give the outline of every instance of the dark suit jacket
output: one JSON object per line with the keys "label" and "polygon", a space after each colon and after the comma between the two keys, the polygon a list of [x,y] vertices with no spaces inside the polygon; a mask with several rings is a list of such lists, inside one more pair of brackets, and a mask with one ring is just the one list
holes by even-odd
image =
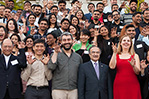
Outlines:
{"label": "dark suit jacket", "polygon": [[58,37],[61,36],[62,32],[61,32],[60,28],[58,29],[53,31],[53,32],[57,38]]}
{"label": "dark suit jacket", "polygon": [[146,58],[145,53],[147,53],[147,52],[149,48],[149,47],[145,42],[141,41],[137,41],[139,40],[135,41],[134,46],[135,51],[139,56],[140,60],[145,60]]}
{"label": "dark suit jacket", "polygon": [[11,54],[8,64],[8,68],[6,68],[6,66],[5,59],[3,54],[1,55],[0,56],[0,99],[4,99],[3,98],[5,95],[7,87],[8,85],[9,94],[11,98],[20,98],[21,96],[21,90],[22,92],[21,87],[22,89],[21,85],[22,86],[20,75],[21,71],[21,68],[25,68],[27,66],[26,63],[25,51],[26,50],[22,49],[21,48],[19,56],[15,56]]}
{"label": "dark suit jacket", "polygon": [[96,73],[93,66],[91,61],[90,61],[88,62],[87,62],[81,65],[79,69],[78,76],[78,99],[112,99],[112,86],[110,81],[111,81],[109,77],[110,77],[109,74],[109,67],[106,65],[99,62],[100,79],[97,78]]}

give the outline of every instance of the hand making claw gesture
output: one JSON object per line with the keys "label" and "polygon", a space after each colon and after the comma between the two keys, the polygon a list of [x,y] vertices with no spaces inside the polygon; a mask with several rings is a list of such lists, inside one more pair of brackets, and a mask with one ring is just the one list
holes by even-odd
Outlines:
{"label": "hand making claw gesture", "polygon": [[44,58],[40,61],[45,65],[47,65],[50,59],[50,57],[48,53],[47,56],[44,54]]}
{"label": "hand making claw gesture", "polygon": [[149,64],[146,64],[146,60],[142,60],[140,66],[141,64],[141,71],[145,69]]}
{"label": "hand making claw gesture", "polygon": [[135,67],[136,63],[136,61],[133,56],[133,59],[131,56],[131,61],[128,60],[128,62],[132,65],[130,66]]}
{"label": "hand making claw gesture", "polygon": [[32,59],[32,55],[27,55],[26,60],[27,58],[27,62],[30,64],[33,64],[36,60],[37,59]]}

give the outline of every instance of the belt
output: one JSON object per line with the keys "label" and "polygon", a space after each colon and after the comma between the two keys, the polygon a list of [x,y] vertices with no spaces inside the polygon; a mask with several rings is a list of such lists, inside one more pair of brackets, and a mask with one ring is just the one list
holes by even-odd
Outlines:
{"label": "belt", "polygon": [[34,88],[34,89],[38,90],[50,88],[47,86],[32,86],[30,85],[26,87],[28,87]]}

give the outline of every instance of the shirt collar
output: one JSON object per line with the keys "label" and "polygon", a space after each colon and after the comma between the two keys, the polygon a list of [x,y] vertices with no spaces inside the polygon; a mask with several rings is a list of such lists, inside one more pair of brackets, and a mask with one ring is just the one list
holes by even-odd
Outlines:
{"label": "shirt collar", "polygon": [[97,63],[97,66],[99,62],[97,60],[96,62],[92,60],[90,61],[92,62],[94,69],[95,67],[95,63]]}

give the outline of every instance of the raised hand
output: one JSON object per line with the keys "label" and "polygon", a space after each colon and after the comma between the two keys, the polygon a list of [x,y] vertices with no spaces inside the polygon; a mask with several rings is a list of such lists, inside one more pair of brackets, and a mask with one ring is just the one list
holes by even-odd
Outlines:
{"label": "raised hand", "polygon": [[26,18],[25,20],[24,16],[22,16],[21,19],[23,22],[24,23],[26,23]]}
{"label": "raised hand", "polygon": [[26,60],[27,58],[27,62],[30,64],[33,64],[36,60],[37,59],[32,59],[32,55],[27,55]]}
{"label": "raised hand", "polygon": [[117,31],[117,27],[113,27],[111,30],[111,36],[112,38],[117,37],[118,37]]}
{"label": "raised hand", "polygon": [[31,28],[31,30],[30,34],[33,35],[36,33],[35,28]]}
{"label": "raised hand", "polygon": [[113,53],[117,53],[117,42],[115,45],[112,41],[112,47]]}
{"label": "raised hand", "polygon": [[99,32],[99,28],[95,28],[94,31],[94,37],[98,37],[96,36],[100,35]]}
{"label": "raised hand", "polygon": [[108,21],[112,22],[113,20],[112,15],[108,15]]}
{"label": "raised hand", "polygon": [[54,51],[57,53],[61,52],[61,50],[60,45],[56,44],[55,48],[54,46]]}
{"label": "raised hand", "polygon": [[141,64],[141,70],[144,70],[149,64],[146,64],[146,60],[142,60],[140,66]]}
{"label": "raised hand", "polygon": [[92,22],[88,22],[88,20],[85,20],[85,27],[88,28],[91,23]]}
{"label": "raised hand", "polygon": [[121,4],[120,8],[126,8],[126,2],[125,1]]}
{"label": "raised hand", "polygon": [[21,41],[17,44],[19,49],[25,48],[25,43],[22,41]]}
{"label": "raised hand", "polygon": [[44,9],[45,7],[46,9],[48,2],[47,0],[43,0]]}
{"label": "raised hand", "polygon": [[47,65],[50,59],[50,57],[48,53],[47,56],[44,54],[44,59],[41,60],[41,62],[45,65]]}
{"label": "raised hand", "polygon": [[130,66],[135,67],[136,63],[136,60],[135,59],[131,57],[131,61],[128,60],[128,62],[132,65]]}

